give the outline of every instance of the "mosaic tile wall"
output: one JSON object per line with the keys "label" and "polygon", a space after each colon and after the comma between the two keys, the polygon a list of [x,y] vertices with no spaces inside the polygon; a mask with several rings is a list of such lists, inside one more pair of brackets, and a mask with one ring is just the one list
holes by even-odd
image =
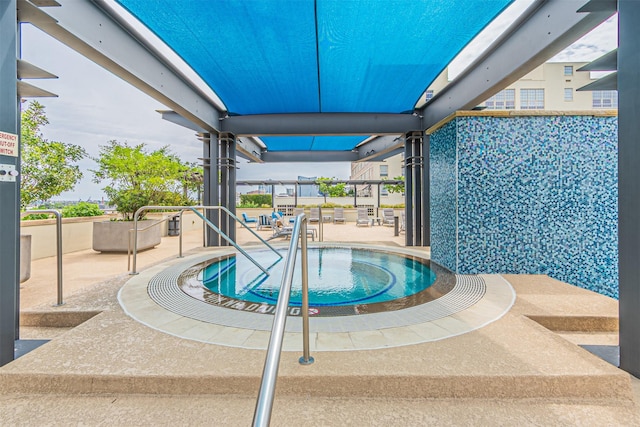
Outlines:
{"label": "mosaic tile wall", "polygon": [[618,298],[617,241],[617,117],[561,116],[493,117],[475,116],[457,118],[431,135],[431,189],[432,259],[458,273],[517,273],[542,274],[613,297]]}

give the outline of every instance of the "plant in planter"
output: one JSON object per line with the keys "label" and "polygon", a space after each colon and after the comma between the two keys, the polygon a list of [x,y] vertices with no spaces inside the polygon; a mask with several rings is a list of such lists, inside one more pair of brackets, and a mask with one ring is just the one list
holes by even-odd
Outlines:
{"label": "plant in planter", "polygon": [[[96,160],[99,169],[93,170],[95,183],[101,183],[106,180],[108,184],[103,188],[111,204],[115,206],[123,221],[133,221],[135,212],[141,207],[147,205],[188,205],[192,202],[181,194],[183,187],[182,179],[184,175],[185,165],[165,147],[149,152],[143,144],[132,146],[112,139],[107,145],[100,147],[100,154]],[[132,224],[116,225],[106,225],[102,223],[94,223],[94,236],[93,249],[100,251],[126,251],[128,247],[128,230],[132,228]],[[153,227],[143,233],[138,233],[138,249],[144,249],[152,247],[160,243],[160,227]],[[117,227],[122,229],[116,232],[111,229]]]}

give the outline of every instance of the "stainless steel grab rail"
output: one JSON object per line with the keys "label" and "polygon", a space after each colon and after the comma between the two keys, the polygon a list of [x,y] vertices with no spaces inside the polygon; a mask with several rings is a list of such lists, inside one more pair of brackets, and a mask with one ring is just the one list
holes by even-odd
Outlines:
{"label": "stainless steel grab rail", "polygon": [[62,218],[61,213],[57,210],[28,210],[21,213],[21,217],[30,214],[41,214],[45,213],[54,214],[56,218],[56,223],[57,263],[57,306],[60,306],[64,304],[63,299],[63,282],[62,259],[63,254],[62,245],[62,224],[61,222]]}
{"label": "stainless steel grab rail", "polygon": [[[137,232],[144,232],[171,219],[177,217],[175,216],[180,216],[182,219],[182,212],[187,209],[183,209],[177,214],[171,215],[143,228],[139,229],[136,228]],[[128,241],[127,260],[128,258],[127,270],[130,270],[131,266],[132,241],[134,233],[134,229],[130,229],[128,236]],[[182,246],[182,237],[180,234],[180,240],[179,257],[181,257],[182,249],[181,244]],[[136,236],[136,242],[137,240],[137,234]]]}
{"label": "stainless steel grab rail", "polygon": [[[204,222],[244,255],[266,274],[269,275],[268,271],[266,270],[250,256],[244,250],[212,223],[202,214],[195,209],[212,210],[222,210],[232,217],[255,236],[270,249],[280,258],[284,257],[278,251],[248,226],[238,217],[226,208],[222,206],[205,206],[199,205],[197,206],[144,206],[140,208],[135,212],[134,217],[133,232],[134,236],[133,247],[133,258],[132,269],[129,274],[133,275],[137,274],[136,270],[137,250],[137,224],[138,218],[142,212],[154,210],[190,210],[203,219]],[[181,246],[182,240],[179,241]],[[180,255],[182,251],[180,247]]]}
{"label": "stainless steel grab rail", "polygon": [[303,334],[303,356],[299,360],[301,364],[312,364],[314,360],[309,353],[309,322],[308,289],[307,238],[307,218],[303,212],[296,217],[284,269],[274,317],[273,325],[263,371],[260,389],[253,419],[253,426],[268,426],[270,421],[280,358],[292,283],[298,246],[298,239],[300,239],[302,256],[301,262],[302,278],[302,300]]}

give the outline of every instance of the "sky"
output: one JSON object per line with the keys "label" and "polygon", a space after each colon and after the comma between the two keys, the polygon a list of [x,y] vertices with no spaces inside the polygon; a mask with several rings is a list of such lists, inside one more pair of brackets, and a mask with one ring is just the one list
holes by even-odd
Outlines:
{"label": "sky", "polygon": [[[22,24],[22,58],[29,62],[58,76],[56,80],[30,80],[29,82],[59,95],[57,98],[38,98],[38,102],[44,105],[49,124],[42,128],[44,138],[79,145],[85,148],[90,157],[79,163],[85,175],[73,190],[60,195],[54,200],[87,200],[100,201],[104,196],[102,190],[103,184],[94,183],[91,171],[96,165],[92,158],[98,155],[100,146],[113,139],[134,144],[145,143],[151,150],[166,146],[184,161],[195,162],[202,156],[202,146],[193,131],[163,120],[157,111],[167,108],[135,88],[29,24]],[[290,163],[260,164],[241,162],[237,174],[237,180],[263,179],[267,178],[292,180],[300,176],[327,176],[342,179],[350,178],[350,163]],[[614,49],[617,45],[617,18],[613,17],[589,34],[554,57],[550,61],[591,61]],[[449,67],[449,79],[457,75],[521,13],[534,0],[516,0],[512,6],[489,26],[459,54]]]}

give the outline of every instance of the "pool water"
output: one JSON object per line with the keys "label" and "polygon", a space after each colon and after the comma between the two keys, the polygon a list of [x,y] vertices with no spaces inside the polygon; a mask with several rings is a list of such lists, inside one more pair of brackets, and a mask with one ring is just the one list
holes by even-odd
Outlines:
{"label": "pool water", "polygon": [[[436,276],[427,265],[414,258],[378,251],[349,248],[309,248],[308,253],[309,287],[309,304],[316,307],[367,304],[391,301],[416,294],[428,288],[434,283]],[[232,256],[216,260],[200,271],[197,278],[210,291],[231,298],[255,303],[276,304],[285,261],[277,260],[275,254],[269,251],[256,251],[249,254],[262,265],[268,267],[268,276],[243,256]],[[296,262],[290,305],[301,305],[300,252]]]}

